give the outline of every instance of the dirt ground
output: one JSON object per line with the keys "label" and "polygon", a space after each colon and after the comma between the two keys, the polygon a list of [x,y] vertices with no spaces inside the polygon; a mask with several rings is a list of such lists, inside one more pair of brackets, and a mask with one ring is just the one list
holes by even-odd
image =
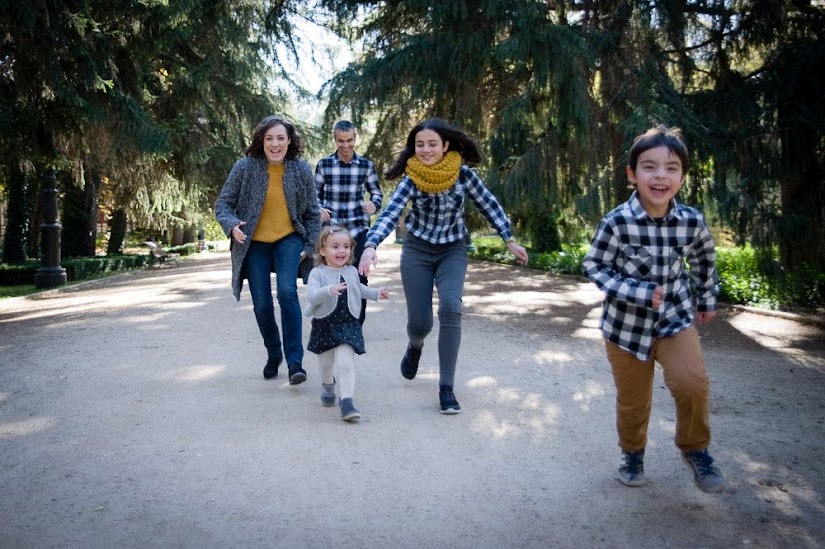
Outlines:
{"label": "dirt ground", "polygon": [[405,306],[398,273],[399,248],[383,245],[370,284],[393,286],[391,300],[370,304],[365,331],[367,354],[357,358],[356,404],[363,416],[355,425],[340,421],[336,409],[321,408],[316,357],[306,354],[307,383],[297,386],[260,377],[265,355],[246,291],[238,304],[230,295],[228,255],[213,254],[183,261],[181,267],[142,271],[27,298],[0,300],[0,548],[186,547],[450,547],[454,548],[549,547],[652,548],[825,547],[825,328],[817,324],[723,307],[717,320],[700,330],[711,380],[713,453],[728,482],[723,494],[700,493],[673,445],[674,409],[658,371],[646,462],[647,486],[631,489],[614,480],[619,455],[614,428],[614,389],[597,326],[601,296],[595,286],[574,277],[557,277],[521,268],[471,262],[466,285],[462,346],[455,391],[465,413],[451,417],[438,414],[436,332],[427,339],[418,378],[407,382],[397,370],[405,345]]}

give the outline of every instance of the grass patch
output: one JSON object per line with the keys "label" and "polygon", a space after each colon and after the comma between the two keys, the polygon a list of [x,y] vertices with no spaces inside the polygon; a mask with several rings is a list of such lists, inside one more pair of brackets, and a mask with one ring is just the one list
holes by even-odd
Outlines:
{"label": "grass patch", "polygon": [[0,299],[24,296],[40,291],[33,285],[15,285],[13,286],[0,286]]}

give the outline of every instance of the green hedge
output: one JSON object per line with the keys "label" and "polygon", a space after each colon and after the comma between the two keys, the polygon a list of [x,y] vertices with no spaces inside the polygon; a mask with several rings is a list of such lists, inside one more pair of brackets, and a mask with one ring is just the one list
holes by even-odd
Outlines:
{"label": "green hedge", "polygon": [[[825,306],[825,274],[809,267],[790,273],[783,272],[774,259],[761,257],[758,252],[749,246],[739,247],[716,247],[720,291],[719,300],[726,303],[746,305],[772,309],[813,309]],[[589,244],[562,245],[562,251],[546,253],[530,251],[528,267],[560,274],[582,275],[580,266]],[[514,259],[499,238],[482,237],[474,240],[476,251],[469,254],[471,258],[514,265]]]}
{"label": "green hedge", "polygon": [[[109,274],[121,271],[139,268],[148,265],[150,261],[150,255],[113,255],[90,258],[70,258],[62,260],[61,265],[66,271],[68,281],[77,281],[96,277],[105,274]],[[12,265],[0,264],[0,285],[5,286],[34,284],[36,270],[41,266],[39,261],[29,261],[25,263]]]}

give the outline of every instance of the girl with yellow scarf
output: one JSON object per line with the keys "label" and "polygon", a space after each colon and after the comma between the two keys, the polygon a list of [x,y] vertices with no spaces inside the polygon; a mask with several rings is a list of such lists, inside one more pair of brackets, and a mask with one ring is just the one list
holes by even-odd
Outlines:
{"label": "girl with yellow scarf", "polygon": [[440,410],[442,414],[456,414],[462,411],[454,393],[455,369],[460,345],[463,289],[467,266],[464,217],[466,199],[471,200],[489,223],[499,234],[520,264],[527,264],[528,258],[526,250],[518,244],[512,234],[509,221],[502,207],[477,174],[463,163],[479,163],[481,159],[477,146],[466,133],[440,119],[429,119],[415,126],[408,135],[405,147],[385,175],[386,179],[394,179],[403,175],[389,202],[369,232],[359,266],[360,273],[365,276],[377,262],[376,249],[395,227],[408,202],[412,205],[404,221],[408,231],[403,243],[401,262],[401,275],[407,306],[407,325],[408,345],[400,365],[403,378],[415,379],[425,339],[433,327],[433,287],[437,288],[439,299],[439,336],[438,341]]}

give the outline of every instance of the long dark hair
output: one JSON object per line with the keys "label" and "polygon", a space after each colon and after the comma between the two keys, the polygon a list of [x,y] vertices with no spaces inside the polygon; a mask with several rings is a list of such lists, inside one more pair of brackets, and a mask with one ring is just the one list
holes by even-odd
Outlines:
{"label": "long dark hair", "polygon": [[420,123],[411,130],[406,141],[405,148],[401,151],[393,164],[384,174],[387,179],[393,179],[403,175],[408,159],[415,155],[415,142],[417,134],[421,131],[429,129],[437,133],[443,142],[448,142],[448,151],[456,151],[461,155],[464,162],[469,163],[478,163],[482,160],[477,144],[468,134],[445,121],[437,118],[431,118]]}
{"label": "long dark hair", "polygon": [[263,144],[265,135],[271,128],[277,125],[282,125],[286,130],[290,142],[284,159],[294,159],[300,156],[303,152],[303,143],[300,135],[293,124],[281,117],[276,115],[271,115],[262,119],[253,131],[252,141],[245,151],[246,156],[264,156]]}

